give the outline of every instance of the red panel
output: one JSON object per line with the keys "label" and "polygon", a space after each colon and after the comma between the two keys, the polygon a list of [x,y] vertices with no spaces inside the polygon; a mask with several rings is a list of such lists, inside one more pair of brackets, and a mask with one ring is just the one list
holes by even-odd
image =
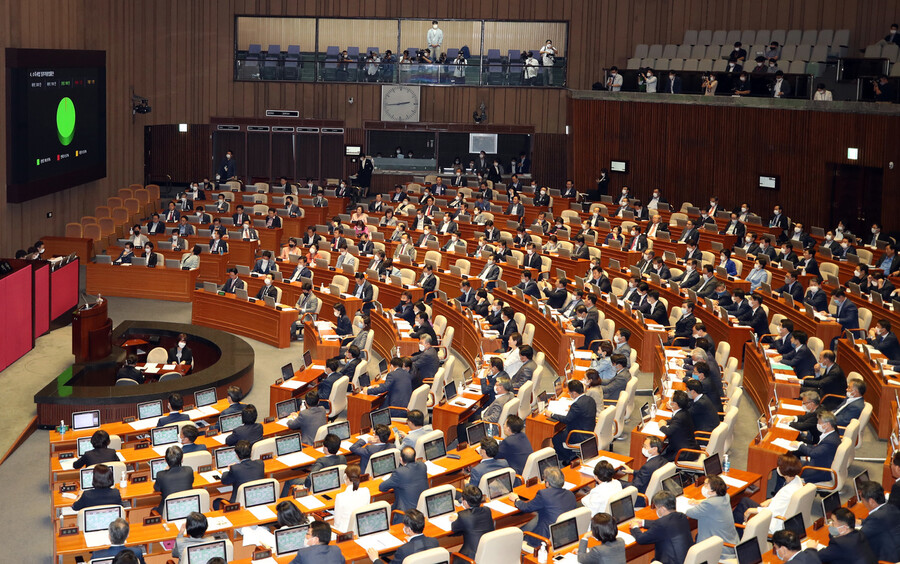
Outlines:
{"label": "red panel", "polygon": [[73,309],[77,306],[79,291],[79,271],[80,259],[77,258],[70,263],[58,269],[51,274],[51,306],[50,313],[51,319],[55,319]]}
{"label": "red panel", "polygon": [[50,304],[51,300],[50,291],[50,266],[47,264],[37,269],[34,273],[34,339],[44,334],[49,331],[50,313]]}
{"label": "red panel", "polygon": [[33,293],[31,267],[27,266],[5,277],[0,280],[0,294],[3,300],[4,319],[0,326],[0,370],[3,370],[33,348],[32,327],[32,303]]}

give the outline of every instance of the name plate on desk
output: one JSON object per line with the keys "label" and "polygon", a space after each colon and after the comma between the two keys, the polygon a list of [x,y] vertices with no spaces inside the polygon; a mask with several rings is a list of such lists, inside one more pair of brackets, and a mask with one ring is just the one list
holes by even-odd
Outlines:
{"label": "name plate on desk", "polygon": [[60,529],[59,534],[60,537],[76,535],[80,532],[77,526],[75,527],[65,527]]}
{"label": "name plate on desk", "polygon": [[130,423],[135,421],[137,419],[133,416],[131,416],[123,418],[123,423]]}
{"label": "name plate on desk", "polygon": [[75,457],[75,453],[73,452],[63,452],[58,455],[59,460],[61,460],[70,459]]}
{"label": "name plate on desk", "polygon": [[212,471],[212,466],[211,464],[209,465],[202,465],[198,467],[198,473],[201,473],[208,472]]}
{"label": "name plate on desk", "polygon": [[272,554],[272,550],[267,550],[257,549],[252,555],[252,561],[262,560],[264,559],[271,558]]}
{"label": "name plate on desk", "polygon": [[149,442],[142,442],[135,444],[134,449],[135,450],[140,450],[149,448],[150,444]]}
{"label": "name plate on desk", "polygon": [[239,503],[236,503],[232,504],[223,504],[222,508],[224,513],[232,512],[240,510],[240,505]]}
{"label": "name plate on desk", "polygon": [[152,525],[161,523],[161,516],[159,515],[154,515],[156,516],[152,516],[144,518],[143,521],[144,526]]}
{"label": "name plate on desk", "polygon": [[144,483],[148,481],[148,476],[146,475],[142,475],[144,476],[134,476],[131,481],[132,484],[135,484]]}
{"label": "name plate on desk", "polygon": [[78,484],[73,482],[71,483],[62,483],[59,489],[60,493],[72,492],[78,490]]}

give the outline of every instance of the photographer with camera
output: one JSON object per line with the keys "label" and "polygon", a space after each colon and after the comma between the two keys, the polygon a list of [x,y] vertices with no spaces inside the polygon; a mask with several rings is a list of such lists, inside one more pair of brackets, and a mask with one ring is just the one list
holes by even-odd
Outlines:
{"label": "photographer with camera", "polygon": [[547,39],[545,45],[540,49],[539,53],[544,70],[543,72],[545,85],[552,86],[552,69],[555,63],[555,58],[558,51],[553,45],[551,39]]}
{"label": "photographer with camera", "polygon": [[656,93],[657,89],[658,79],[654,74],[652,69],[648,68],[639,73],[639,85],[642,85],[647,93]]}
{"label": "photographer with camera", "polygon": [[527,85],[535,85],[538,74],[538,70],[539,64],[532,51],[528,51],[527,54],[523,52],[524,60],[524,83]]}
{"label": "photographer with camera", "polygon": [[714,96],[718,85],[718,81],[715,74],[711,72],[703,75],[703,81],[702,86],[705,96]]}
{"label": "photographer with camera", "polygon": [[887,76],[882,74],[877,79],[872,81],[872,83],[875,95],[875,102],[892,103],[896,101],[897,93],[895,85],[889,82]]}
{"label": "photographer with camera", "polygon": [[467,63],[462,51],[460,51],[452,62],[453,68],[452,74],[453,76],[452,82],[456,84],[461,84],[465,83],[465,67]]}

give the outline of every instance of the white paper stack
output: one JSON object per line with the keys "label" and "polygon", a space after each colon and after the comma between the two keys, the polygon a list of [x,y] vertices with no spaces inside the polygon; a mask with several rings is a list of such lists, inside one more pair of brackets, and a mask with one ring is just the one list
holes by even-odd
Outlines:
{"label": "white paper stack", "polygon": [[294,467],[314,462],[314,458],[307,454],[301,451],[300,451],[289,454],[276,457],[276,460],[287,466]]}
{"label": "white paper stack", "polygon": [[645,423],[641,430],[641,433],[663,437],[664,435],[660,430],[659,425],[657,421],[649,421]]}
{"label": "white paper stack", "polygon": [[303,385],[303,382],[295,379],[284,381],[281,385],[281,387],[289,389],[297,389]]}
{"label": "white paper stack", "polygon": [[721,474],[720,476],[727,485],[733,487],[738,488],[742,488],[746,486],[747,482],[732,477],[725,474]]}
{"label": "white paper stack", "polygon": [[425,461],[428,476],[431,477],[447,472],[446,468],[445,468],[431,461]]}
{"label": "white paper stack", "polygon": [[356,539],[355,542],[365,550],[371,548],[378,551],[388,550],[399,546],[403,544],[403,542],[386,530],[385,532],[369,535]]}
{"label": "white paper stack", "polygon": [[260,505],[253,507],[249,508],[250,513],[260,521],[267,521],[276,519],[277,517],[276,513],[271,510],[268,506],[264,505]]}
{"label": "white paper stack", "polygon": [[791,451],[795,450],[793,446],[789,440],[782,438],[777,438],[772,441],[772,444],[781,448]]}
{"label": "white paper stack", "polygon": [[485,504],[485,506],[497,512],[505,515],[516,511],[516,508],[513,506],[508,504],[501,500],[494,500]]}
{"label": "white paper stack", "polygon": [[148,430],[156,426],[157,418],[149,418],[151,419],[137,420],[128,424],[136,431]]}
{"label": "white paper stack", "polygon": [[441,515],[435,518],[429,520],[430,523],[444,531],[451,531],[452,524],[450,520],[450,516],[456,513],[446,513],[448,514]]}
{"label": "white paper stack", "polygon": [[308,510],[314,510],[325,506],[326,505],[313,495],[308,495],[296,499],[300,504]]}

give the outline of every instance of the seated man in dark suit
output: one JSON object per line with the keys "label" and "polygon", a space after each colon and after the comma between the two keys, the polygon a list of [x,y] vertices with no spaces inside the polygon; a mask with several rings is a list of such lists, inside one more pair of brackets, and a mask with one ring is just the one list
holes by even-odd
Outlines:
{"label": "seated man in dark suit", "polygon": [[862,522],[860,530],[869,543],[878,560],[893,562],[900,560],[900,509],[891,504],[887,504],[882,486],[878,482],[866,481],[859,488],[860,503],[868,509],[868,515]]}
{"label": "seated man in dark suit", "polygon": [[829,545],[818,551],[818,556],[822,563],[857,562],[875,563],[879,560],[875,554],[866,536],[861,531],[856,529],[856,518],[853,512],[844,506],[835,510],[832,516],[832,524],[829,528]]}
{"label": "seated man in dark suit", "polygon": [[[339,437],[332,433],[328,433],[323,440],[323,447],[326,455],[318,459],[309,467],[309,474],[331,467],[348,463],[346,457],[339,453],[341,446],[341,441]],[[300,478],[296,478],[288,481],[284,484],[281,497],[285,497],[290,495],[293,487],[301,484]],[[310,475],[307,475],[303,484],[308,489],[311,485]]]}
{"label": "seated man in dark suit", "polygon": [[262,439],[263,435],[263,425],[256,422],[258,415],[257,410],[253,404],[247,404],[241,412],[242,425],[234,429],[226,439],[226,445],[230,446],[234,446],[240,441],[247,441],[251,446],[256,442]]}
{"label": "seated man in dark suit", "polygon": [[599,340],[602,338],[599,326],[596,319],[588,315],[587,309],[584,305],[580,305],[575,309],[576,318],[580,323],[574,328],[576,332],[584,336],[584,345],[580,348],[585,350],[589,349],[596,350],[599,345]]}
{"label": "seated man in dark suit", "polygon": [[804,378],[815,374],[816,359],[812,352],[807,345],[808,337],[805,332],[796,329],[791,335],[791,350],[779,357],[775,357],[775,361],[792,367],[797,378]]}
{"label": "seated man in dark suit", "polygon": [[[565,478],[561,470],[555,467],[546,467],[543,473],[544,488],[537,491],[533,499],[526,501],[521,500],[516,493],[510,493],[509,498],[520,512],[536,512],[536,517],[521,527],[523,531],[528,531],[545,538],[549,538],[549,526],[555,523],[559,515],[576,508],[577,504],[574,493],[564,489]],[[536,547],[540,545],[539,539],[529,536],[524,539],[531,546]]]}
{"label": "seated man in dark suit", "polygon": [[360,439],[349,448],[350,452],[360,457],[359,466],[364,471],[367,469],[369,461],[372,455],[394,447],[390,440],[391,431],[389,427],[382,424],[377,424],[372,432],[373,436],[367,443],[365,439]]}
{"label": "seated man in dark suit", "polygon": [[708,396],[703,393],[703,386],[701,382],[697,380],[691,379],[686,382],[687,393],[691,401],[688,411],[691,416],[695,430],[709,433],[718,426],[720,420],[714,404]]}
{"label": "seated man in dark suit", "polygon": [[431,337],[433,343],[437,343],[437,336],[429,320],[429,314],[425,311],[421,311],[416,314],[412,330],[409,337],[416,339],[422,336],[427,335]]}
{"label": "seated man in dark suit", "polygon": [[768,333],[768,319],[765,311],[761,307],[764,301],[763,295],[752,293],[749,300],[750,310],[742,316],[738,317],[739,322],[743,324],[751,327],[758,337],[760,337]]}
{"label": "seated man in dark suit", "polygon": [[866,390],[866,383],[861,379],[854,377],[848,381],[846,392],[846,398],[833,412],[836,418],[839,433],[842,434],[842,428],[847,426],[851,420],[859,418],[865,404],[863,397]]}
{"label": "seated man in dark suit", "polygon": [[158,419],[156,426],[159,427],[165,426],[182,421],[186,421],[190,420],[190,416],[181,412],[183,405],[183,396],[178,392],[172,392],[168,398],[168,402],[170,410],[169,414]]}
{"label": "seated man in dark suit", "polygon": [[[698,449],[692,417],[688,410],[691,404],[691,400],[686,392],[682,390],[676,390],[673,395],[674,413],[666,425],[660,426],[660,430],[666,435],[668,443],[665,454],[665,458],[673,462],[681,449]],[[689,460],[696,459],[696,454],[687,453],[679,457],[680,460]]]}
{"label": "seated man in dark suit", "polygon": [[832,296],[836,304],[836,312],[828,315],[841,324],[843,330],[859,328],[858,307],[847,297],[845,292],[841,287],[832,291]]}
{"label": "seated man in dark suit", "polygon": [[319,382],[317,390],[319,399],[322,400],[329,400],[333,385],[341,376],[339,371],[341,367],[339,359],[335,358],[331,358],[326,361],[326,372],[327,376]]}
{"label": "seated man in dark suit", "polygon": [[827,296],[820,286],[820,281],[818,276],[813,276],[809,282],[806,294],[804,295],[803,302],[812,306],[817,312],[827,312],[828,302]]}
{"label": "seated man in dark suit", "polygon": [[896,506],[900,509],[900,451],[897,451],[892,455],[889,468],[890,466],[891,477],[895,480],[891,485],[889,500],[889,503]]}
{"label": "seated man in dark suit", "polygon": [[625,391],[627,385],[631,378],[631,374],[627,367],[629,361],[627,355],[617,353],[609,356],[612,367],[615,375],[609,381],[602,385],[603,398],[613,401],[617,401],[621,392]]}
{"label": "seated man in dark suit", "polygon": [[462,535],[463,543],[459,553],[469,558],[474,558],[481,537],[486,533],[494,531],[495,527],[492,515],[491,509],[483,506],[484,493],[478,488],[467,484],[462,490],[462,502],[463,510],[450,516],[452,536]]}
{"label": "seated man in dark suit", "polygon": [[642,527],[632,526],[631,533],[638,544],[654,544],[655,548],[654,560],[667,564],[684,563],[689,548],[693,545],[690,520],[682,513],[676,511],[676,502],[675,495],[668,491],[663,490],[656,493],[651,500],[658,516],[656,520],[643,520]]}
{"label": "seated man in dark suit", "polygon": [[801,285],[797,279],[795,273],[791,272],[785,272],[784,285],[777,290],[782,296],[786,293],[791,295],[795,302],[800,303],[803,298],[803,290]]}
{"label": "seated man in dark suit", "polygon": [[800,440],[810,444],[814,444],[818,442],[820,434],[817,428],[819,414],[824,411],[819,394],[816,391],[809,390],[800,392],[801,407],[805,410],[803,414],[794,417],[788,420],[790,427],[800,431]]}
{"label": "seated man in dark suit", "polygon": [[160,503],[156,510],[162,515],[166,499],[171,495],[180,492],[192,489],[194,481],[194,474],[192,466],[182,466],[183,452],[181,447],[176,445],[169,447],[166,451],[165,458],[168,468],[158,472],[154,486],[154,492],[161,492],[160,499]]}
{"label": "seated man in dark suit", "polygon": [[112,263],[117,265],[124,264],[131,264],[134,257],[134,248],[133,243],[129,242],[125,244],[123,249],[120,254]]}
{"label": "seated man in dark suit", "polygon": [[[668,462],[661,454],[663,447],[663,443],[661,439],[655,436],[651,436],[644,439],[641,452],[646,459],[643,465],[639,469],[635,470],[625,465],[622,470],[625,474],[632,474],[632,479],[631,484],[637,489],[639,493],[646,493],[646,489],[654,472],[660,468]],[[639,506],[643,501],[639,499]]]}
{"label": "seated man in dark suit", "polygon": [[437,350],[433,345],[435,343],[429,335],[422,335],[419,339],[419,344],[420,352],[414,353],[411,364],[413,377],[413,390],[422,384],[424,380],[434,377],[438,370],[440,365]]}
{"label": "seated man in dark suit", "polygon": [[[405,543],[396,551],[391,559],[391,563],[402,564],[407,557],[426,550],[439,547],[439,542],[436,538],[426,537],[423,533],[425,525],[425,515],[416,509],[410,509],[405,512],[403,520],[403,532],[406,537]],[[377,549],[369,548],[365,551],[374,564],[385,564],[385,561],[379,558]]]}
{"label": "seated man in dark suit", "polygon": [[498,458],[499,444],[495,438],[489,436],[482,439],[477,450],[481,458],[481,462],[471,468],[468,484],[476,487],[480,487],[481,478],[488,473],[505,468],[510,468],[509,463],[505,460]]}
{"label": "seated man in dark suit", "polygon": [[337,545],[330,544],[332,533],[331,527],[324,521],[315,520],[311,523],[304,548],[299,549],[290,564],[345,564],[345,559],[340,549]]}
{"label": "seated man in dark suit", "polygon": [[783,529],[774,533],[771,539],[774,553],[780,561],[785,562],[789,561],[793,564],[821,564],[819,557],[814,548],[804,550],[799,537],[795,531]]}
{"label": "seated man in dark suit", "polygon": [[524,420],[514,414],[508,416],[504,427],[504,431],[506,438],[500,443],[498,452],[496,456],[499,459],[506,460],[519,476],[521,475],[528,457],[534,450],[524,431],[525,424]]}
{"label": "seated man in dark suit", "polygon": [[[822,468],[831,468],[837,448],[841,439],[837,432],[836,418],[832,412],[823,410],[819,415],[817,425],[821,435],[817,444],[813,445],[799,444],[796,453],[799,457],[808,457],[808,462],[804,465]],[[832,478],[832,473],[818,470],[806,470],[801,476],[805,482],[826,482]]]}
{"label": "seated man in dark suit", "polygon": [[[393,368],[387,375],[383,383],[370,387],[366,390],[366,394],[373,395],[387,394],[383,405],[387,407],[404,408],[402,409],[392,410],[392,416],[399,417],[404,416],[412,394],[412,375],[403,368],[403,361],[401,357],[393,357],[390,363]],[[361,460],[360,466],[365,472],[365,463]]]}
{"label": "seated man in dark suit", "polygon": [[554,310],[560,310],[565,303],[568,296],[568,292],[566,288],[568,280],[564,278],[559,278],[553,286],[546,280],[541,283],[544,284],[544,293],[547,299],[547,305]]}
{"label": "seated man in dark suit", "polygon": [[[811,390],[817,392],[820,398],[825,398],[830,395],[843,396],[847,386],[847,379],[841,368],[836,364],[834,351],[824,350],[819,357],[819,362],[814,368],[814,373],[801,381],[801,391]],[[840,399],[828,398],[823,401],[825,409],[833,410],[840,404]]]}
{"label": "seated man in dark suit", "polygon": [[528,345],[522,345],[518,347],[519,349],[519,359],[522,364],[515,373],[510,376],[512,388],[515,393],[518,393],[519,389],[527,382],[532,380],[534,372],[537,368],[537,363],[533,360],[534,354],[534,349]]}
{"label": "seated man in dark suit", "polygon": [[416,460],[416,450],[409,445],[401,449],[401,466],[394,471],[388,479],[379,484],[379,492],[394,491],[394,502],[392,506],[393,510],[405,511],[416,507],[421,493],[429,487],[426,465],[422,462]]}
{"label": "seated man in dark suit", "polygon": [[895,334],[891,331],[892,327],[889,319],[879,319],[874,328],[869,331],[870,338],[868,340],[868,344],[874,347],[880,352],[886,356],[889,362],[893,365],[900,364],[900,344]]}
{"label": "seated man in dark suit", "polygon": [[206,445],[202,444],[197,444],[196,441],[199,435],[199,430],[195,425],[192,424],[188,425],[183,425],[180,431],[181,447],[184,454],[206,451],[207,449]]}
{"label": "seated man in dark suit", "polygon": [[[235,503],[239,487],[245,483],[265,478],[265,463],[261,460],[250,460],[252,446],[251,443],[245,440],[240,440],[235,445],[235,453],[240,461],[232,464],[225,473],[221,474],[221,483],[225,486],[233,486],[232,494],[228,503]],[[216,499],[213,505],[215,510],[220,510],[222,503],[222,499]]]}
{"label": "seated man in dark suit", "polygon": [[271,274],[267,274],[263,279],[264,284],[260,288],[255,297],[258,300],[263,300],[267,297],[277,300],[278,291],[276,287],[273,283],[273,279]]}
{"label": "seated man in dark suit", "polygon": [[779,355],[786,355],[794,349],[791,343],[791,336],[794,331],[794,324],[790,319],[784,318],[780,322],[777,331],[777,338],[774,338],[771,344],[771,348],[773,348],[777,351]]}
{"label": "seated man in dark suit", "polygon": [[134,380],[140,384],[144,383],[144,377],[142,372],[136,368],[137,357],[134,355],[128,355],[126,362],[118,371],[116,377],[117,379],[126,378]]}
{"label": "seated man in dark suit", "polygon": [[647,305],[644,314],[645,318],[651,320],[660,325],[664,326],[668,325],[668,313],[666,310],[665,306],[660,300],[660,293],[656,290],[652,290],[648,292],[647,299]]}
{"label": "seated man in dark suit", "polygon": [[562,416],[548,411],[547,415],[550,419],[563,422],[565,426],[563,431],[554,435],[552,441],[561,464],[565,464],[575,457],[575,451],[566,447],[565,443],[571,431],[582,431],[593,432],[595,426],[597,407],[593,398],[584,393],[584,384],[579,380],[568,380],[567,385],[568,392],[573,401],[567,413]]}
{"label": "seated man in dark suit", "polygon": [[109,523],[108,532],[110,548],[94,551],[91,556],[91,560],[97,560],[107,558],[114,557],[124,550],[129,550],[134,553],[136,560],[139,564],[145,564],[143,553],[143,548],[140,546],[125,546],[130,530],[129,522],[121,517]]}
{"label": "seated man in dark suit", "polygon": [[276,265],[276,261],[272,259],[272,255],[270,251],[266,250],[262,252],[262,258],[256,260],[255,264],[251,272],[264,275],[275,271]]}
{"label": "seated man in dark suit", "polygon": [[227,279],[221,290],[227,294],[235,294],[237,289],[246,289],[246,285],[244,281],[240,280],[237,269],[235,268],[229,268],[227,271]]}
{"label": "seated man in dark suit", "polygon": [[519,284],[514,287],[521,289],[524,295],[531,296],[537,299],[542,299],[542,296],[536,282],[532,281],[532,275],[530,271],[526,270],[522,272],[520,285]]}

